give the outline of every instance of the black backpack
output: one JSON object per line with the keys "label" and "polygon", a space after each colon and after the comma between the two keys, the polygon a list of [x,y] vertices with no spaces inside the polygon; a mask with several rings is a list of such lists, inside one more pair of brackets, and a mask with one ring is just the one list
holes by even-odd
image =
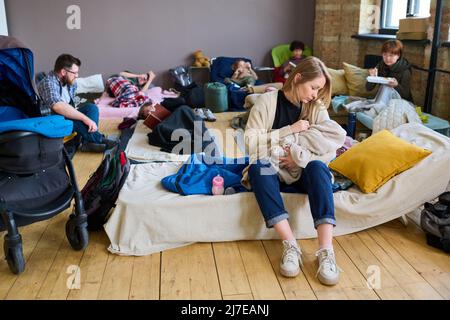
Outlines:
{"label": "black backpack", "polygon": [[177,66],[177,67],[170,69],[169,68],[169,73],[172,78],[174,82],[182,87],[186,87],[190,86],[193,82],[191,75],[187,66]]}
{"label": "black backpack", "polygon": [[421,213],[421,226],[425,233],[426,234],[427,244],[445,251],[445,252],[450,253],[450,192],[445,192],[439,196],[439,200],[435,204],[425,203],[424,208]]}
{"label": "black backpack", "polygon": [[119,152],[116,147],[106,152],[102,162],[98,168],[91,176],[84,187],[81,192],[84,203],[85,210],[88,217],[88,229],[92,231],[101,230],[106,222],[110,211],[114,206],[119,193],[128,175],[130,168],[130,161],[126,156],[125,152]]}

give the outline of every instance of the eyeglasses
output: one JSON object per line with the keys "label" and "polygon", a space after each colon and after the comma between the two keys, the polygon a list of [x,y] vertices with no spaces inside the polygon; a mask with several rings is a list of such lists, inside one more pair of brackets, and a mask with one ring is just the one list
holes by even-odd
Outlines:
{"label": "eyeglasses", "polygon": [[64,69],[64,70],[77,76],[79,76],[77,75],[80,73],[76,72],[66,69]]}

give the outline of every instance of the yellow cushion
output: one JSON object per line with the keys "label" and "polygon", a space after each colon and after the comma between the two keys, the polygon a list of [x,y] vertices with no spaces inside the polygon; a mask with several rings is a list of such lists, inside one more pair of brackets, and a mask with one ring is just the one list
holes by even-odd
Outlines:
{"label": "yellow cushion", "polygon": [[349,91],[346,82],[345,76],[345,72],[343,69],[339,70],[328,68],[328,70],[331,76],[332,84],[332,96],[339,95],[349,95]]}
{"label": "yellow cushion", "polygon": [[353,65],[344,62],[343,66],[345,73],[345,77],[349,91],[349,95],[352,96],[362,97],[369,98],[374,98],[378,90],[378,87],[376,87],[370,92],[366,90],[365,85],[366,87],[367,78],[369,75],[368,69],[363,69]]}
{"label": "yellow cushion", "polygon": [[365,193],[370,193],[374,192],[394,176],[412,167],[427,156],[431,154],[431,152],[411,144],[397,137],[387,130],[384,130],[379,132],[351,148],[331,163],[329,168],[347,177],[361,189]]}

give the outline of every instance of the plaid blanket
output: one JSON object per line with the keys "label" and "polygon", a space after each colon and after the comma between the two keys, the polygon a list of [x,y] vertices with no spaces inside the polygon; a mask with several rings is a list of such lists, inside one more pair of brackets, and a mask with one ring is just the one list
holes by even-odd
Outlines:
{"label": "plaid blanket", "polygon": [[115,98],[112,104],[113,107],[119,108],[123,108],[140,107],[153,101],[149,97],[139,90],[139,88],[128,80],[121,76],[108,79],[107,84],[113,94]]}

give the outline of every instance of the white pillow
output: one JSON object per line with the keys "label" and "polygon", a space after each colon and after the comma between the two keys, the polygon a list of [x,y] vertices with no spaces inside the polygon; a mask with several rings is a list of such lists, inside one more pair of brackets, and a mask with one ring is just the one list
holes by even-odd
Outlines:
{"label": "white pillow", "polygon": [[105,89],[103,79],[101,74],[97,74],[92,76],[84,78],[78,78],[76,84],[77,82],[77,90],[76,94],[87,93],[99,93],[104,91]]}

